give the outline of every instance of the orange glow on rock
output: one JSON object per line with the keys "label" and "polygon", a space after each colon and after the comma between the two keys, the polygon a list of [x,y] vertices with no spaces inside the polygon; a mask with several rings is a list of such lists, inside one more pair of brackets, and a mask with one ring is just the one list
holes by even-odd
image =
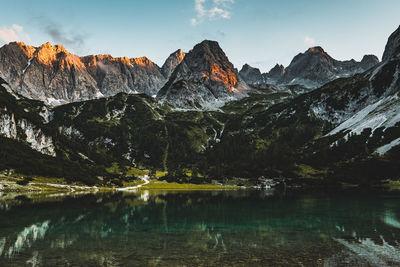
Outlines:
{"label": "orange glow on rock", "polygon": [[222,82],[223,83],[229,88],[229,91],[232,91],[232,88],[237,84],[238,80],[236,74],[230,70],[225,71],[225,70],[221,68],[218,64],[212,64],[211,67],[211,74],[210,72],[211,79]]}

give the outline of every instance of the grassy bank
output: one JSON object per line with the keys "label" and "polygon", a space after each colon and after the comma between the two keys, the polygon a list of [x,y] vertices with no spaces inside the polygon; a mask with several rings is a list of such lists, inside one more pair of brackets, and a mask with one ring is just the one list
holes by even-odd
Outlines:
{"label": "grassy bank", "polygon": [[8,176],[0,175],[0,192],[6,193],[13,192],[35,192],[39,193],[76,192],[105,192],[123,190],[127,188],[132,189],[126,191],[155,190],[236,190],[241,188],[241,187],[229,185],[198,184],[189,184],[169,183],[160,181],[153,179],[149,179],[148,183],[141,179],[137,179],[129,182],[122,182],[122,186],[118,187],[114,185],[104,186],[105,185],[89,186],[78,183],[68,183],[65,179],[59,178],[53,178],[34,176],[29,176],[29,177],[17,174],[15,174]]}

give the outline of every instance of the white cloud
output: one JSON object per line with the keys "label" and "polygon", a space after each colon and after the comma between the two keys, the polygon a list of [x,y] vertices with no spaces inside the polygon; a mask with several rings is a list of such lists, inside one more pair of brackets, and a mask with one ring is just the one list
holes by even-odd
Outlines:
{"label": "white cloud", "polygon": [[195,0],[195,9],[197,13],[197,16],[204,16],[206,12],[205,8],[204,7],[204,3],[207,1],[205,0]]}
{"label": "white cloud", "polygon": [[25,33],[22,26],[15,24],[14,23],[11,27],[3,26],[0,30],[0,43],[7,43],[15,41],[25,41],[30,42],[30,38],[28,34]]}
{"label": "white cloud", "polygon": [[233,5],[234,1],[235,0],[213,0],[214,4],[219,5],[226,5],[230,3],[232,3]]}
{"label": "white cloud", "polygon": [[314,47],[315,45],[315,40],[312,38],[308,36],[307,35],[304,39],[304,43],[309,47]]}
{"label": "white cloud", "polygon": [[234,4],[234,0],[215,0],[209,1],[210,5],[206,6],[208,0],[195,0],[194,4],[195,4],[196,17],[191,19],[190,21],[193,26],[197,25],[207,20],[211,20],[219,18],[226,19],[231,19],[230,5]]}
{"label": "white cloud", "polygon": [[212,8],[214,9],[209,10],[209,17],[212,18],[217,17],[215,16],[220,16],[221,18],[228,19],[230,18],[230,12],[227,11],[217,7]]}

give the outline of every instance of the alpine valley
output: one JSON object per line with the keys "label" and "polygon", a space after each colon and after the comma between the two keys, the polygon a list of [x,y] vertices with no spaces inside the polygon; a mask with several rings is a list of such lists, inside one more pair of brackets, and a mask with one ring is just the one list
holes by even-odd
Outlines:
{"label": "alpine valley", "polygon": [[[137,171],[148,169],[154,178],[178,183],[254,185],[263,186],[274,184],[335,187],[349,185],[370,187],[386,185],[400,180],[400,26],[389,38],[381,62],[375,55],[367,55],[359,62],[354,60],[340,61],[333,58],[321,47],[313,47],[297,55],[287,67],[278,64],[268,72],[263,73],[247,64],[238,72],[217,42],[205,40],[186,53],[179,49],[169,56],[161,68],[147,58],[115,58],[110,55],[92,55],[81,57],[70,53],[63,46],[46,43],[36,48],[16,41],[0,47],[0,169],[3,174],[16,173],[29,176],[61,177],[73,182],[81,182],[91,185],[119,185],[123,182],[137,179]],[[160,177],[155,174],[163,172],[166,176]]]}

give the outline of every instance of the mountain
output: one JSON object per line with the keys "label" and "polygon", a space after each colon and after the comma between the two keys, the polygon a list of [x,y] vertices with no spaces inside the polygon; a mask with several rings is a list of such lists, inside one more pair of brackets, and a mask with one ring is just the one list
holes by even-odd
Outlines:
{"label": "mountain", "polygon": [[[238,183],[256,184],[268,177],[284,184],[334,186],[345,184],[368,186],[382,185],[387,180],[398,180],[400,171],[400,136],[399,95],[400,87],[399,72],[400,68],[399,43],[392,40],[398,40],[400,31],[396,31],[389,39],[384,60],[377,65],[361,73],[333,80],[314,90],[297,96],[280,90],[276,85],[261,84],[254,87],[238,100],[235,88],[242,86],[231,63],[216,42],[205,41],[195,46],[175,69],[166,85],[161,90],[155,99],[145,94],[129,94],[122,92],[110,97],[66,104],[52,108],[39,101],[33,101],[15,93],[5,81],[0,80],[0,169],[14,169],[19,173],[35,174],[79,180],[89,183],[107,183],[115,180],[115,172],[110,173],[110,168],[118,166],[117,179],[128,179],[127,170],[133,168],[168,171],[167,181],[189,182],[231,181]],[[192,108],[222,101],[228,98],[234,100],[214,110]],[[375,58],[367,56],[364,61],[366,66]],[[320,55],[312,55],[312,62],[319,62]],[[327,62],[335,63],[327,55],[323,55]],[[181,111],[176,107],[192,107]],[[323,53],[318,48],[312,53]]]}
{"label": "mountain", "polygon": [[[217,161],[217,166],[227,166],[216,170],[221,177],[235,175],[242,176],[293,177],[292,181],[307,183],[320,182],[324,185],[346,183],[368,186],[384,183],[384,179],[398,180],[400,171],[400,130],[399,101],[400,82],[399,78],[400,60],[399,54],[385,51],[385,60],[378,65],[362,73],[349,77],[336,79],[313,91],[265,109],[253,107],[225,124],[224,134],[219,143],[214,146],[206,157],[209,163]],[[390,45],[400,36],[397,30],[388,40],[389,51],[399,51],[400,45]],[[322,53],[320,49],[315,53]]]}
{"label": "mountain", "polygon": [[321,86],[332,80],[342,77],[348,77],[358,73],[361,73],[369,69],[379,63],[377,56],[365,56],[362,62],[358,62],[354,60],[344,61],[339,61],[334,59],[320,47],[312,47],[304,53],[301,53],[294,57],[282,76],[279,81],[279,83],[290,84],[300,84],[310,88],[316,88]]}
{"label": "mountain", "polygon": [[255,84],[264,83],[264,79],[262,74],[258,68],[251,67],[250,65],[246,64],[245,64],[239,72],[239,75],[243,80],[245,82],[248,84]]}
{"label": "mountain", "polygon": [[181,63],[185,56],[185,52],[184,52],[180,49],[178,49],[178,50],[172,53],[166,60],[161,69],[161,73],[163,74],[165,78],[169,79],[171,75],[177,66]]}
{"label": "mountain", "polygon": [[111,96],[120,92],[133,93],[144,93],[148,95],[153,95],[157,93],[159,89],[166,81],[164,77],[161,73],[158,66],[145,57],[135,58],[130,59],[126,57],[118,58],[114,58],[109,55],[98,55],[94,56],[88,56],[81,58],[82,61],[85,66],[88,73],[94,78],[101,93],[105,96]]}
{"label": "mountain", "polygon": [[99,165],[95,166],[88,164],[82,156],[82,152],[87,153],[87,148],[82,144],[76,145],[62,134],[61,129],[54,128],[50,123],[53,119],[54,111],[42,102],[35,100],[31,100],[20,95],[15,94],[4,80],[0,78],[0,170],[14,170],[20,174],[29,175],[38,175],[52,177],[64,177],[70,181],[80,181],[89,184],[93,184],[98,181],[96,177],[100,176],[107,177],[107,173],[104,168]]}
{"label": "mountain", "polygon": [[239,74],[244,81],[249,84],[258,84],[267,83],[275,85],[299,85],[311,89],[317,88],[335,79],[342,77],[348,77],[358,73],[361,73],[375,66],[379,63],[379,59],[373,55],[365,55],[360,63],[354,60],[344,61],[339,61],[334,59],[320,47],[312,47],[304,53],[301,53],[294,57],[289,66],[286,68],[282,65],[277,64],[267,73],[260,74],[262,73],[257,69],[245,64]]}
{"label": "mountain", "polygon": [[263,83],[273,84],[277,84],[276,80],[277,81],[281,78],[285,71],[285,69],[283,65],[276,64],[268,73],[261,73],[261,71],[257,68],[256,68],[249,66],[251,65],[245,64],[239,72],[239,75],[241,79],[245,82],[250,85],[265,84]]}
{"label": "mountain", "polygon": [[79,57],[68,52],[63,46],[47,43],[37,47],[28,46],[23,43],[13,42],[0,48],[0,74],[15,92],[31,99],[41,100],[50,105],[57,105],[70,102],[81,101],[114,95],[119,92],[156,94],[166,81],[157,65],[146,58],[114,58],[109,55],[103,55]]}
{"label": "mountain", "polygon": [[399,55],[400,53],[400,26],[396,31],[391,34],[386,45],[382,59],[382,61],[385,61],[389,60],[393,57],[395,57]]}
{"label": "mountain", "polygon": [[276,64],[269,72],[264,74],[264,76],[266,80],[270,80],[274,81],[279,80],[280,77],[282,77],[285,71],[285,69],[283,65]]}
{"label": "mountain", "polygon": [[233,65],[229,60],[217,42],[205,40],[197,45],[186,55],[181,63],[172,74],[169,80],[161,90],[157,93],[157,98],[180,108],[201,107],[209,103],[214,104],[219,101],[223,101],[240,94],[239,91],[247,87],[239,81]]}

